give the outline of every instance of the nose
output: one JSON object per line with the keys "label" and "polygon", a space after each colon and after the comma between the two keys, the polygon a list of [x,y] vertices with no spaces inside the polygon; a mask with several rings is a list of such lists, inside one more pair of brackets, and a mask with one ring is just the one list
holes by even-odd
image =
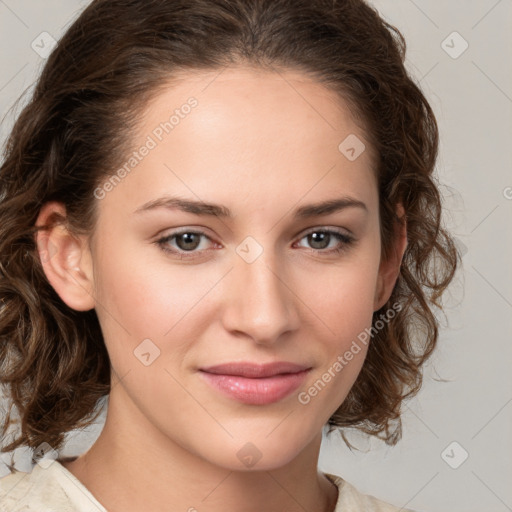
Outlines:
{"label": "nose", "polygon": [[255,261],[249,263],[235,253],[234,267],[230,275],[229,291],[223,315],[224,326],[228,331],[249,336],[256,343],[262,345],[270,345],[278,342],[284,333],[297,329],[299,321],[297,306],[297,295],[293,292],[293,287],[287,280],[282,265],[273,257],[267,254],[271,251],[264,251]]}

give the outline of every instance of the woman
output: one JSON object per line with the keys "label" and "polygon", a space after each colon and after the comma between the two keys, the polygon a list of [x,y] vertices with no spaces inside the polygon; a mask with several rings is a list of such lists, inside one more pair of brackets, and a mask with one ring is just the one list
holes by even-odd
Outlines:
{"label": "woman", "polygon": [[[2,448],[5,453],[23,445],[35,449],[35,466],[30,473],[15,471],[0,481],[2,505],[5,509],[117,510],[372,511],[395,511],[401,508],[362,493],[340,476],[320,472],[317,467],[323,428],[354,427],[394,445],[401,436],[399,405],[421,387],[421,368],[436,346],[439,326],[431,309],[453,278],[459,258],[450,235],[442,228],[440,196],[432,176],[438,149],[438,130],[431,107],[404,69],[405,43],[400,33],[361,0],[186,0],[95,0],[76,20],[49,58],[31,100],[12,129],[1,170],[0,378],[20,416],[17,438]],[[101,435],[87,453],[67,459],[57,457],[66,433],[94,422],[98,401],[108,395],[108,414]],[[8,413],[2,434],[13,421]]]}

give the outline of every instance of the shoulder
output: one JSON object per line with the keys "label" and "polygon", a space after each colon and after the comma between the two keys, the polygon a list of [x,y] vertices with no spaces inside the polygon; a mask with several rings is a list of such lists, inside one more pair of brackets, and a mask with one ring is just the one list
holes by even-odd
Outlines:
{"label": "shoulder", "polygon": [[52,461],[48,464],[36,464],[30,472],[15,471],[5,476],[0,479],[0,500],[2,512],[53,512],[57,510],[61,512],[91,511],[106,512],[106,510],[98,503],[90,492],[68,471],[57,461]]}
{"label": "shoulder", "polygon": [[411,510],[399,507],[380,500],[373,496],[361,492],[354,486],[339,476],[327,473],[323,473],[338,487],[338,499],[334,512],[340,512],[348,510],[356,512],[415,512]]}

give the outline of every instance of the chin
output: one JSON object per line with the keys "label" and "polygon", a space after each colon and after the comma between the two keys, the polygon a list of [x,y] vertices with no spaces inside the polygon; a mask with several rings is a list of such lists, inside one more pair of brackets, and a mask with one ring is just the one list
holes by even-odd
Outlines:
{"label": "chin", "polygon": [[283,432],[271,434],[266,439],[265,435],[255,436],[251,442],[251,436],[244,436],[244,440],[231,440],[228,447],[221,444],[217,444],[215,453],[211,454],[210,461],[216,465],[232,471],[241,471],[245,472],[254,471],[264,471],[275,470],[284,467],[298,457],[305,448],[307,444],[307,440],[301,438],[294,441],[288,434],[288,432]]}

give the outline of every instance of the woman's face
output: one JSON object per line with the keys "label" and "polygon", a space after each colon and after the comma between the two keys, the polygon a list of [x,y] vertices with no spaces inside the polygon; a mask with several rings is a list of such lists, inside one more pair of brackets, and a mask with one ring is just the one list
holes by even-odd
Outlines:
{"label": "woman's face", "polygon": [[[148,439],[179,447],[223,467],[234,469],[268,469],[287,464],[316,439],[325,423],[344,400],[362,367],[367,348],[362,335],[371,325],[373,314],[388,298],[379,299],[380,245],[377,184],[371,168],[370,147],[364,149],[365,135],[352,120],[344,103],[322,86],[293,71],[273,74],[241,68],[188,75],[150,102],[136,138],[135,155],[126,155],[126,166],[116,180],[95,190],[100,214],[91,252],[94,281],[94,302],[115,375],[109,407],[122,413],[142,442],[155,449]],[[308,370],[300,374],[263,379],[206,375],[205,368],[240,361],[258,365],[286,361]],[[354,205],[321,211],[310,206],[341,199],[354,201]],[[181,208],[170,199],[218,206]],[[161,206],[147,207],[156,200]]]}

